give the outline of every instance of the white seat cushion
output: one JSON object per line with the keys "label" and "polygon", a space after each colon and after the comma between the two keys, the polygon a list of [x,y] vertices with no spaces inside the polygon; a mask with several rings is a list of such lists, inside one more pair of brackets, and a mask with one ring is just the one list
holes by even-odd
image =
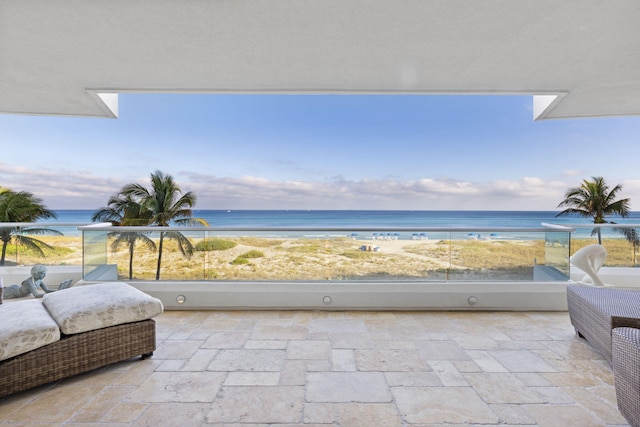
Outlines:
{"label": "white seat cushion", "polygon": [[40,300],[32,299],[23,301],[15,301],[0,305],[0,322],[2,326],[0,330],[0,360],[4,360],[60,340],[60,331],[58,325],[51,317]]}
{"label": "white seat cushion", "polygon": [[125,283],[119,282],[109,282],[92,285],[78,286],[47,294],[43,298],[43,303],[64,334],[70,335],[111,326],[148,319],[162,313],[163,307],[161,301],[148,295]]}

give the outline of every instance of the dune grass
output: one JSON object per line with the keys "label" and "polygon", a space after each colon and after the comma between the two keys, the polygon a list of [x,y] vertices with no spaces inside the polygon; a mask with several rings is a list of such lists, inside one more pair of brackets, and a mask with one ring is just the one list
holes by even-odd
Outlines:
{"label": "dune grass", "polygon": [[[194,239],[194,244],[200,248],[188,259],[180,254],[174,241],[165,241],[161,274],[163,280],[380,280],[384,279],[409,280],[425,280],[464,279],[531,280],[533,264],[545,264],[545,256],[552,252],[563,262],[567,256],[567,247],[546,247],[543,240],[523,241],[496,240],[490,241],[462,240],[373,242],[380,247],[378,252],[360,250],[361,246],[372,242],[345,238],[290,238],[230,237],[224,238]],[[28,265],[39,263],[51,265],[82,264],[82,238],[70,236],[43,236],[42,240],[54,247],[44,258],[21,247],[10,245],[7,265],[17,264]],[[607,239],[604,244],[608,252],[606,266],[632,266],[636,256],[632,245],[622,239]],[[154,280],[157,254],[140,245],[135,248],[133,275],[135,280]],[[108,264],[117,264],[121,279],[128,278],[128,248],[123,245],[117,253],[110,250],[110,241],[104,244]],[[571,254],[586,245],[594,243],[594,239],[574,239],[571,243]]]}
{"label": "dune grass", "polygon": [[216,238],[208,238],[197,242],[194,246],[195,251],[216,251],[227,250],[237,246],[238,243],[233,241]]}

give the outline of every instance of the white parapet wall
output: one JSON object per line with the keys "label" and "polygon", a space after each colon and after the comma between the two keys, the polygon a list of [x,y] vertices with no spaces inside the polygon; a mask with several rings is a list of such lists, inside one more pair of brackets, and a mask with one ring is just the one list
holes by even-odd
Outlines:
{"label": "white parapet wall", "polygon": [[[549,281],[554,275],[540,269],[537,274],[542,280],[511,282],[470,281],[460,282],[290,282],[155,281],[134,281],[130,283],[137,288],[161,300],[167,310],[350,310],[444,310],[567,311],[566,287],[580,281],[584,276],[583,272],[572,266],[570,280]],[[604,267],[599,273],[607,285],[629,288],[640,288],[640,268],[610,268]]]}
{"label": "white parapet wall", "polygon": [[[563,311],[567,310],[566,287],[579,281],[584,277],[584,273],[572,266],[570,280],[552,280],[554,275],[540,268],[537,275],[544,280],[509,282],[471,281],[457,282],[323,282],[232,282],[210,281],[132,281],[133,286],[161,300],[167,310],[387,310],[444,310]],[[606,284],[619,287],[640,288],[640,269],[630,268],[605,268],[599,272]],[[96,282],[80,282],[88,284]]]}
{"label": "white parapet wall", "polygon": [[133,286],[161,300],[167,310],[198,310],[202,309],[225,310],[253,309],[258,310],[286,310],[307,309],[316,310],[456,310],[567,311],[566,286],[572,282],[502,282],[498,283],[480,282],[410,283],[372,282],[181,282],[164,281],[160,282],[130,282]]}

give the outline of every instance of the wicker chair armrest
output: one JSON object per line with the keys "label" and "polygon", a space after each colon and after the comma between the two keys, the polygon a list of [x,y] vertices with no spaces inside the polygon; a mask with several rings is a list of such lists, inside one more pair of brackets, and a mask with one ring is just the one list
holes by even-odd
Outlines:
{"label": "wicker chair armrest", "polygon": [[640,329],[625,327],[615,328],[612,332],[612,349],[613,367],[618,408],[627,420],[633,426],[640,426]]}

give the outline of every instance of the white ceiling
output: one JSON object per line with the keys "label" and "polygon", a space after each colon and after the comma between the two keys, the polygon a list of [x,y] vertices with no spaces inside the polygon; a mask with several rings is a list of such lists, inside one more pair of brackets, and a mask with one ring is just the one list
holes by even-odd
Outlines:
{"label": "white ceiling", "polygon": [[114,117],[117,113],[117,92],[254,93],[315,93],[520,94],[543,95],[534,97],[534,117],[557,118],[640,114],[640,0],[561,0],[63,0],[0,0],[0,113],[12,113]]}

